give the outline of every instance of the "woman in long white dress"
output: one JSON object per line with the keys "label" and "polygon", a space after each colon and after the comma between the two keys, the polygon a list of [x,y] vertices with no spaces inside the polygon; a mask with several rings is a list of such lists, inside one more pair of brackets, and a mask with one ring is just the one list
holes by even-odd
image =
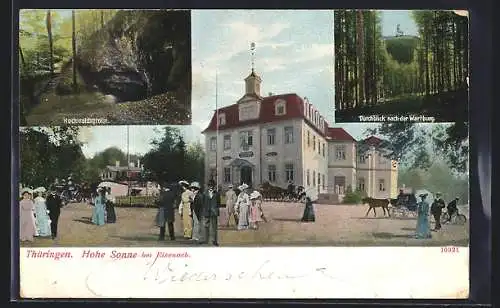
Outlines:
{"label": "woman in long white dress", "polygon": [[24,189],[22,192],[22,199],[20,202],[20,241],[28,241],[32,242],[36,233],[35,221],[34,216],[34,204],[32,198],[32,191],[29,189]]}
{"label": "woman in long white dress", "polygon": [[237,198],[235,209],[238,214],[238,230],[243,230],[248,229],[249,225],[249,212],[250,202],[251,204],[250,198],[246,190],[248,189],[248,185],[244,184],[242,184],[237,188],[241,191],[240,192]]}
{"label": "woman in long white dress", "polygon": [[46,204],[46,199],[44,198],[45,188],[41,187],[34,190],[34,204],[36,220],[36,228],[38,236],[43,237],[47,237],[51,236],[51,231],[50,220]]}

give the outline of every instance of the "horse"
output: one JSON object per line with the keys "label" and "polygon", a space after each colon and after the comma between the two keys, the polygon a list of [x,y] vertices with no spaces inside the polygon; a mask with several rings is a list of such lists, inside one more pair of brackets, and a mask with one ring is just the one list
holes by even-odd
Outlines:
{"label": "horse", "polygon": [[387,211],[388,216],[390,217],[389,206],[389,205],[392,201],[388,199],[378,199],[367,197],[362,199],[362,202],[369,205],[369,208],[365,215],[365,218],[369,213],[372,208],[374,213],[374,217],[376,217],[376,212],[375,208],[379,207],[383,209],[384,215],[385,217]]}

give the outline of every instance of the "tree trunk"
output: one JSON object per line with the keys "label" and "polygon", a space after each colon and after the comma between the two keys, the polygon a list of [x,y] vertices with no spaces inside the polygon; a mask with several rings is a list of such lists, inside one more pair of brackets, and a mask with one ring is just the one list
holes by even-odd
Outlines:
{"label": "tree trunk", "polygon": [[104,16],[104,10],[101,10],[100,13],[101,26],[103,29],[105,25]]}
{"label": "tree trunk", "polygon": [[21,61],[22,68],[25,69],[26,69],[26,64],[23,52],[21,47],[19,44],[19,53]]}
{"label": "tree trunk", "polygon": [[357,30],[356,32],[357,54],[357,69],[358,67],[356,79],[358,84],[358,100],[360,105],[364,105],[366,101],[365,98],[365,92],[363,79],[364,73],[364,48],[365,50],[364,41],[364,25],[363,14],[362,10],[357,10],[357,16],[356,20],[357,22],[356,26]]}
{"label": "tree trunk", "polygon": [[75,10],[72,10],[72,79],[73,89],[76,94],[77,90],[77,72],[76,57],[77,59],[76,52],[76,32],[75,27],[76,29],[75,20]]}
{"label": "tree trunk", "polygon": [[51,10],[47,10],[46,21],[46,26],[48,38],[49,48],[49,62],[50,72],[52,76],[54,73],[54,66],[53,47],[52,28],[51,14]]}

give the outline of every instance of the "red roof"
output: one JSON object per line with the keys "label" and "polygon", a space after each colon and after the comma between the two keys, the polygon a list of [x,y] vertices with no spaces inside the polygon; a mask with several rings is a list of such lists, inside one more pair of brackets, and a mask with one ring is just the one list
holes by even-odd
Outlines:
{"label": "red roof", "polygon": [[331,128],[329,127],[327,131],[327,137],[331,138],[332,140],[341,141],[350,141],[355,142],[356,140],[346,131],[342,128]]}
{"label": "red roof", "polygon": [[[220,125],[218,130],[223,130],[228,129],[250,125],[267,123],[292,119],[301,118],[305,119],[304,112],[304,101],[301,97],[294,93],[287,94],[275,95],[262,98],[260,105],[260,116],[256,119],[243,121],[239,121],[239,109],[238,104],[235,104],[218,109],[219,114],[225,113],[225,125]],[[274,102],[278,99],[283,99],[286,103],[286,113],[283,115],[276,115]],[[217,129],[217,120],[216,115],[216,111],[213,115],[209,125],[203,132],[214,131]],[[325,120],[325,127],[327,127],[327,123]],[[318,132],[323,135],[325,132]],[[310,123],[307,119],[306,121]]]}
{"label": "red roof", "polygon": [[382,140],[374,136],[371,136],[367,138],[364,140],[364,144],[365,143],[372,146],[378,146],[382,141]]}

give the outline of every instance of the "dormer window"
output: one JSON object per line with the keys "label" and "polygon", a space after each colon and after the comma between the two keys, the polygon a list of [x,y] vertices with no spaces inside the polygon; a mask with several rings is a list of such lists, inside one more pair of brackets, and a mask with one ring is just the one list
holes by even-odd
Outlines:
{"label": "dormer window", "polygon": [[286,113],[286,102],[284,100],[280,99],[275,102],[275,115],[285,115]]}
{"label": "dormer window", "polygon": [[225,113],[222,113],[218,115],[218,125],[220,126],[224,126],[226,124],[226,120]]}

